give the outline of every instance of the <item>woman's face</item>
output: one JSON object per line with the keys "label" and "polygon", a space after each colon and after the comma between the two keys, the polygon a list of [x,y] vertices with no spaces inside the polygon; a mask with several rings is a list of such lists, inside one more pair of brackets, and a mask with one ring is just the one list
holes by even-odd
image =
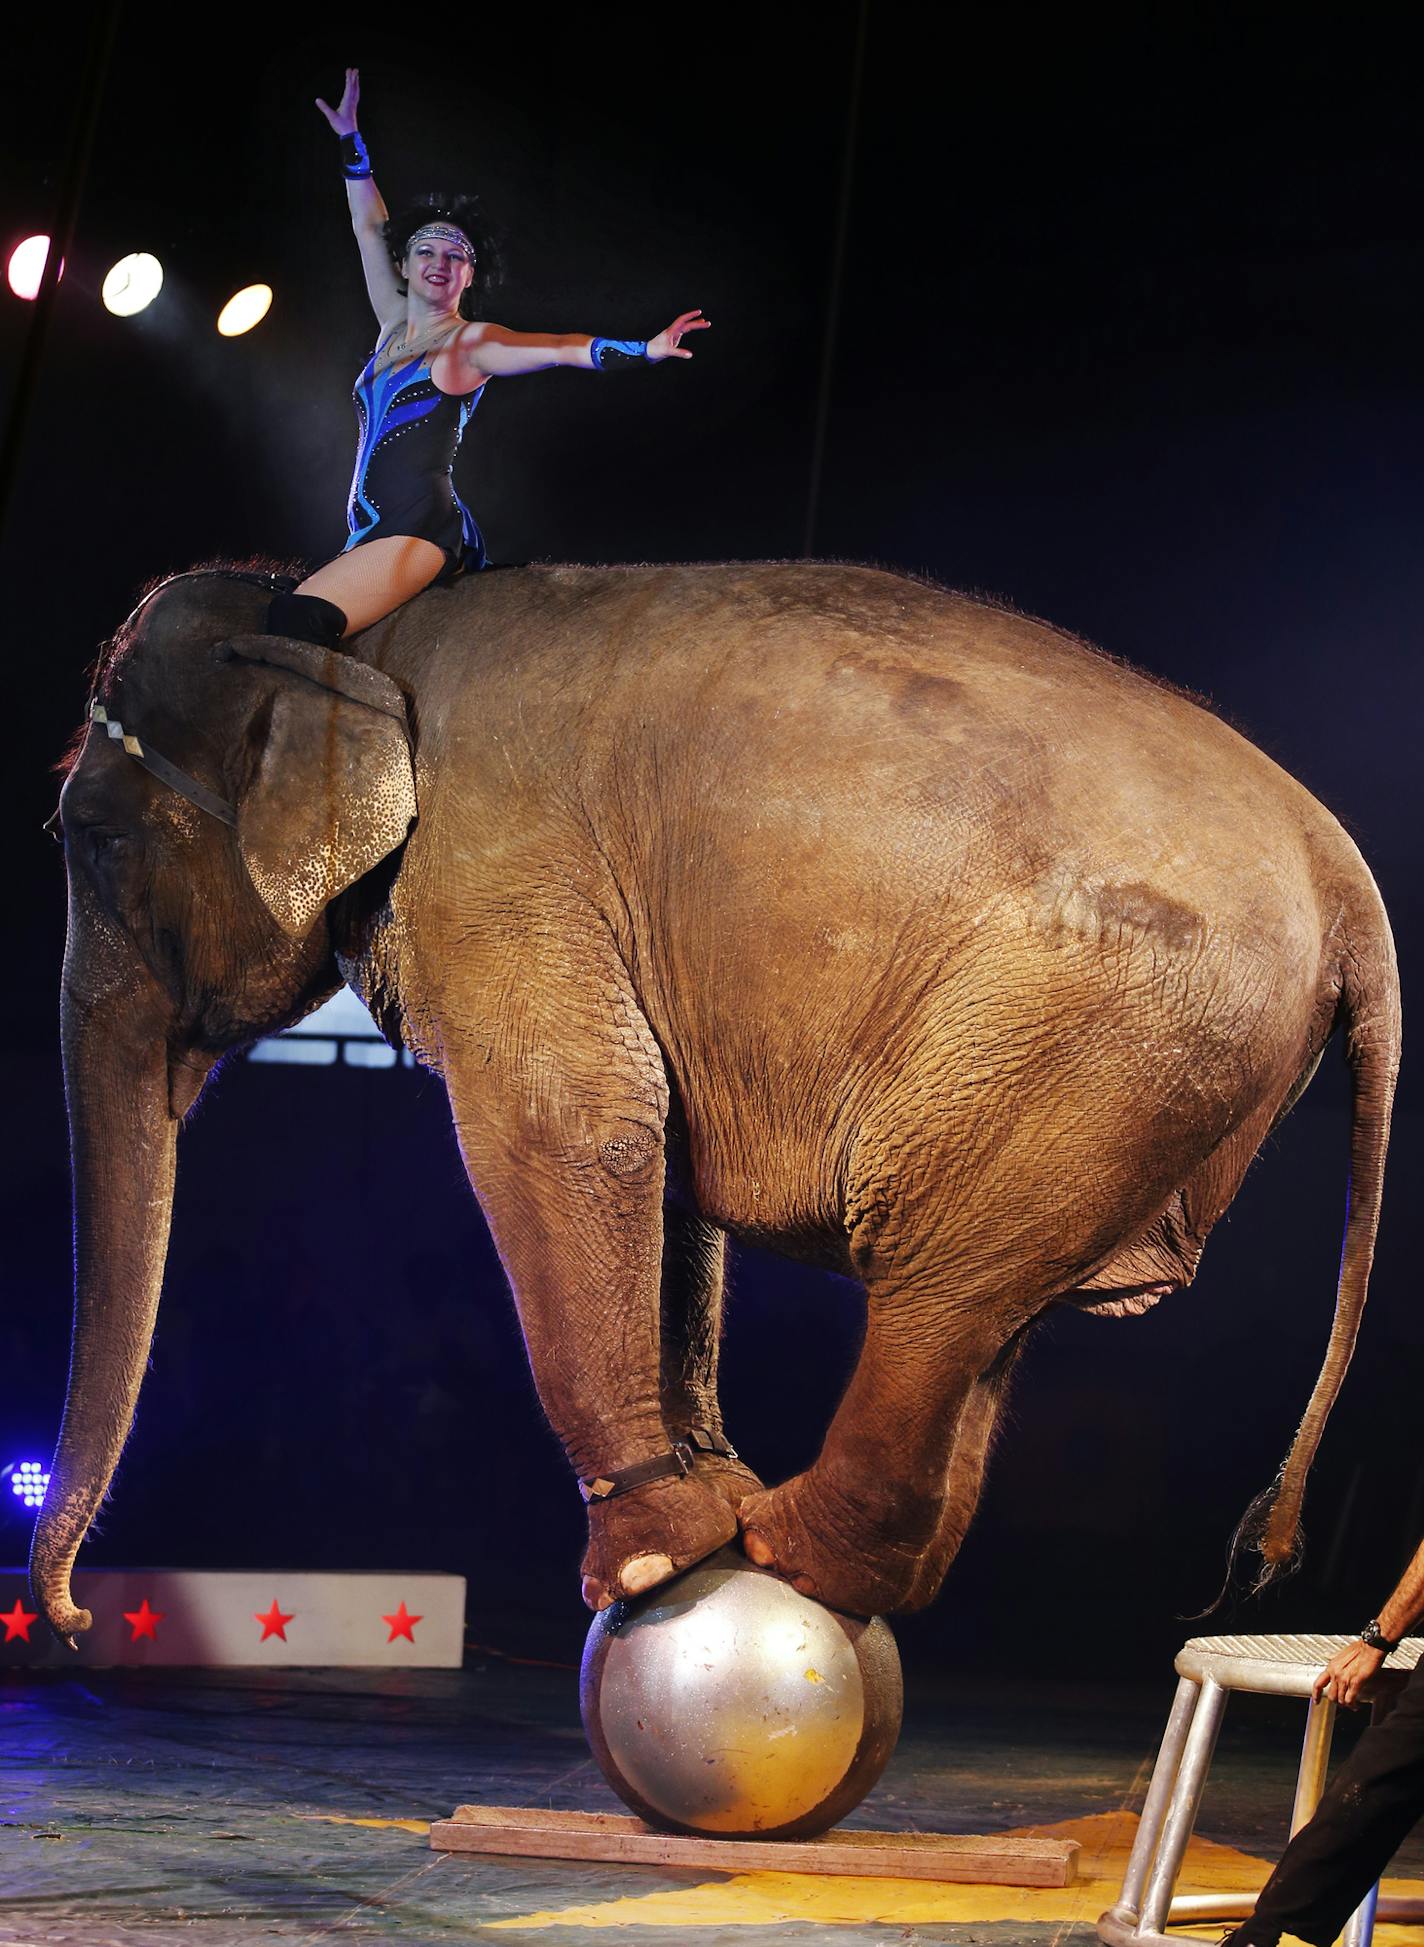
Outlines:
{"label": "woman's face", "polygon": [[401,265],[402,275],[410,290],[443,309],[456,309],[462,292],[473,282],[474,264],[469,252],[455,240],[441,237],[421,237],[411,241]]}

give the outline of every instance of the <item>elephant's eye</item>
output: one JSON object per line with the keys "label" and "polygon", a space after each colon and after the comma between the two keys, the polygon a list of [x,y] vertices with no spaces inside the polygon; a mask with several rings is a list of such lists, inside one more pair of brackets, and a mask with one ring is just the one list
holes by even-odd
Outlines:
{"label": "elephant's eye", "polygon": [[97,861],[111,860],[123,856],[133,843],[132,835],[124,832],[95,827],[91,827],[84,834],[86,844],[92,857]]}

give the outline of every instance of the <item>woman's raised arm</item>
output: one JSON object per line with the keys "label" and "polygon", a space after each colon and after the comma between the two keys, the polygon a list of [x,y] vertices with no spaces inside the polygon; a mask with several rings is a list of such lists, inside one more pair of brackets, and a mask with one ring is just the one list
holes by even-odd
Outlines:
{"label": "woman's raised arm", "polygon": [[346,69],[343,95],[336,110],[319,97],[315,104],[340,139],[350,216],[360,250],[368,295],[383,330],[403,319],[406,309],[383,233],[388,211],[371,174],[369,160],[357,127],[357,108],[359,100],[359,71],[354,68]]}

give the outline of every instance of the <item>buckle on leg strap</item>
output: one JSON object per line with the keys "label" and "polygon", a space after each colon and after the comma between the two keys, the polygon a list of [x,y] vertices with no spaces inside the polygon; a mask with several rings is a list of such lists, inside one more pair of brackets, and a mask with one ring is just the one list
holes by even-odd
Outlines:
{"label": "buckle on leg strap", "polygon": [[695,1453],[703,1453],[736,1460],[740,1457],[730,1442],[722,1435],[700,1426],[692,1426],[687,1431],[687,1444]]}
{"label": "buckle on leg strap", "polygon": [[663,1478],[681,1478],[691,1471],[693,1456],[686,1442],[676,1442],[668,1452],[632,1466],[602,1475],[580,1478],[578,1482],[579,1491],[585,1503],[602,1502],[635,1488]]}

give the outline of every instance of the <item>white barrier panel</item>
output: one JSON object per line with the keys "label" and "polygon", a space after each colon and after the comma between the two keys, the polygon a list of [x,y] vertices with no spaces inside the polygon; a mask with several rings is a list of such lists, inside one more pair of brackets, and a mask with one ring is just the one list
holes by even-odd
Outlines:
{"label": "white barrier panel", "polygon": [[462,1576],[427,1572],[356,1573],[267,1571],[215,1571],[113,1568],[78,1571],[73,1584],[77,1605],[92,1610],[93,1627],[79,1638],[78,1656],[58,1641],[36,1615],[23,1568],[0,1569],[0,1667],[157,1666],[218,1667],[288,1666],[458,1668],[462,1660],[466,1582]]}

